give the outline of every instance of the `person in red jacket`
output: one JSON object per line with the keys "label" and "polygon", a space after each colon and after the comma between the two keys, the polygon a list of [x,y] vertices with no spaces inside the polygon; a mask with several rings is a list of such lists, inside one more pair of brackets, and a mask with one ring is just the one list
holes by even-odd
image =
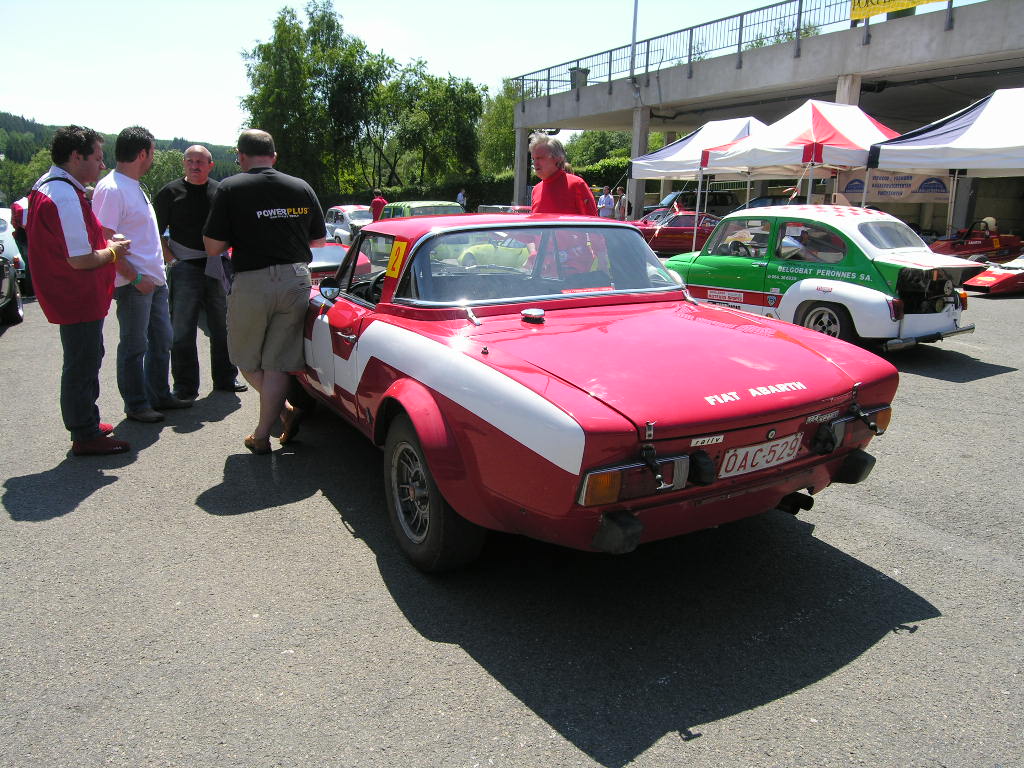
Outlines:
{"label": "person in red jacket", "polygon": [[85,196],[85,185],[96,182],[105,167],[103,156],[103,136],[94,130],[72,125],[56,130],[51,147],[52,166],[35,184],[29,196],[27,225],[36,292],[41,308],[48,321],[59,326],[63,354],[60,399],[62,418],[72,440],[72,452],[76,455],[103,455],[129,451],[129,443],[109,437],[113,427],[100,421],[96,403],[99,396],[99,372],[104,353],[103,324],[113,297],[115,273],[138,285],[140,276],[126,258],[132,241],[108,239]]}
{"label": "person in red jacket", "polygon": [[594,197],[587,183],[580,177],[565,171],[566,155],[564,148],[560,141],[548,135],[537,133],[531,137],[529,148],[536,175],[542,180],[532,190],[532,213],[548,213],[577,214],[597,216],[598,212]]}
{"label": "person in red jacket", "polygon": [[386,205],[388,201],[384,198],[380,189],[374,189],[373,191],[374,197],[370,204],[372,215],[372,220],[375,221],[379,220],[381,212]]}

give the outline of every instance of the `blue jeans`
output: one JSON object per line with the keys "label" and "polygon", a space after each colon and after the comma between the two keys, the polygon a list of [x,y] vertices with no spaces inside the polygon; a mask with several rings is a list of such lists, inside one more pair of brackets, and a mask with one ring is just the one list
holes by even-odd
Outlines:
{"label": "blue jeans", "polygon": [[171,397],[168,380],[171,338],[167,285],[159,286],[150,294],[143,294],[130,284],[115,288],[120,335],[117,353],[117,379],[126,414],[153,407]]}
{"label": "blue jeans", "polygon": [[100,436],[99,423],[99,413],[96,403],[100,393],[99,374],[104,353],[103,334],[103,319],[94,321],[70,324],[59,326],[63,355],[63,364],[60,388],[60,404],[63,421],[73,440],[89,440]]}
{"label": "blue jeans", "polygon": [[168,273],[170,312],[173,333],[171,348],[171,369],[175,394],[184,397],[194,396],[199,392],[200,372],[196,342],[200,310],[205,309],[208,335],[210,340],[211,376],[215,387],[230,387],[234,382],[239,371],[229,360],[227,341],[226,310],[226,297],[221,281],[205,275],[203,267],[176,260],[171,266]]}

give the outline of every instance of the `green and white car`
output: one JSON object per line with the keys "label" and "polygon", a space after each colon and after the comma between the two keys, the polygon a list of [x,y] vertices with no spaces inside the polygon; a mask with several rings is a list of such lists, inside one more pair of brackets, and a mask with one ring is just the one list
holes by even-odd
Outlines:
{"label": "green and white car", "polygon": [[791,322],[849,341],[878,341],[884,350],[894,350],[974,331],[974,325],[962,323],[962,314],[968,303],[962,284],[983,269],[966,259],[936,254],[901,220],[878,210],[826,205],[798,205],[740,210],[722,219],[701,251],[673,256],[664,263],[683,277],[693,298]]}

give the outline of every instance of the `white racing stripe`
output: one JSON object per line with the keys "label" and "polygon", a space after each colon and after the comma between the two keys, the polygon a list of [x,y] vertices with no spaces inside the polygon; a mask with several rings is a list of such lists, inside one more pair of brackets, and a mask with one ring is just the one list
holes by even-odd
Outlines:
{"label": "white racing stripe", "polygon": [[[336,369],[353,365],[354,381],[360,382],[368,361],[377,358],[455,402],[523,445],[569,473],[580,474],[586,435],[578,422],[544,398],[491,367],[445,345],[385,322],[377,321],[370,324],[358,339],[352,361],[345,361],[335,355]],[[339,383],[346,378],[338,375]]]}

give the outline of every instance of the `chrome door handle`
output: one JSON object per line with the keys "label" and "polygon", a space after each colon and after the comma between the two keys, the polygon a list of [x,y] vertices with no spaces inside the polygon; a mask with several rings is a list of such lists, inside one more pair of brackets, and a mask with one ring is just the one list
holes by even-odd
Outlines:
{"label": "chrome door handle", "polygon": [[751,261],[750,266],[755,267],[762,267],[767,266],[767,262],[752,262]]}
{"label": "chrome door handle", "polygon": [[347,342],[351,343],[355,343],[358,337],[354,334],[348,334],[337,330],[333,332],[336,336]]}

